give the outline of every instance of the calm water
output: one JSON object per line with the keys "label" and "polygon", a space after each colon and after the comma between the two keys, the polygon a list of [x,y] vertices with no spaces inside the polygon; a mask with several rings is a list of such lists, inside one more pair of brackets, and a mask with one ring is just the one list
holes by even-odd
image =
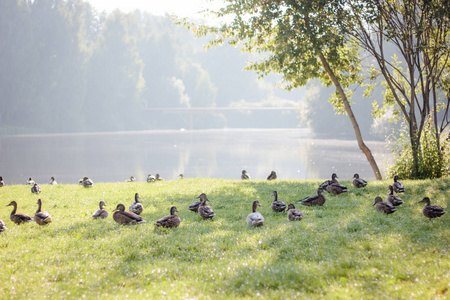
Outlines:
{"label": "calm water", "polygon": [[[154,174],[159,173],[165,179],[175,179],[182,172],[187,177],[240,179],[241,170],[246,169],[254,179],[265,179],[272,169],[276,171],[279,179],[325,179],[330,177],[331,173],[336,172],[341,180],[350,179],[355,172],[365,179],[374,179],[373,173],[363,154],[358,147],[356,141],[313,139],[308,130],[298,129],[228,130],[119,132],[114,133],[16,136],[0,137],[0,174],[4,179],[6,184],[23,184],[30,177],[40,183],[48,183],[52,175],[61,183],[77,183],[80,177],[88,176],[95,182],[112,182],[123,181],[133,175],[139,181],[145,181],[149,173]],[[384,142],[367,142],[383,172],[391,158]]]}

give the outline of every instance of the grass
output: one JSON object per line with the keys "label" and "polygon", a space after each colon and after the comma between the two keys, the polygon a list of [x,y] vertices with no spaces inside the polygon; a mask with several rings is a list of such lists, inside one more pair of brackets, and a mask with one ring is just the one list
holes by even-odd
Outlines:
{"label": "grass", "polygon": [[[119,298],[134,297],[176,299],[264,298],[269,299],[304,298],[355,299],[450,299],[450,212],[439,219],[428,220],[421,213],[422,205],[416,202],[429,195],[433,204],[449,208],[450,179],[415,181],[403,181],[407,190],[401,197],[406,202],[392,215],[377,213],[372,205],[375,196],[380,195],[385,199],[390,181],[373,181],[364,189],[354,189],[349,181],[341,181],[349,187],[349,193],[336,196],[325,193],[327,201],[323,207],[307,207],[296,205],[305,213],[302,222],[289,222],[285,213],[273,213],[270,208],[272,190],[277,190],[281,201],[296,204],[298,199],[314,194],[320,181],[248,181],[209,179],[186,179],[152,183],[97,183],[90,190],[77,185],[42,185],[42,194],[32,195],[29,186],[17,185],[0,188],[0,217],[8,225],[8,230],[0,234],[0,299],[37,298]],[[112,220],[112,211],[118,203],[130,205],[138,191],[145,209],[142,215],[147,221],[145,225],[121,226]],[[5,207],[12,199],[19,203],[18,211],[33,215],[37,207],[37,198],[43,199],[43,209],[49,211],[53,218],[51,225],[40,227],[34,223],[16,226],[9,219],[10,207]],[[212,221],[205,221],[187,208],[202,191],[206,193],[216,214]],[[171,205],[177,205],[182,222],[177,229],[157,229],[152,223],[168,213]],[[245,219],[255,198],[264,206],[258,209],[265,218],[264,227],[248,228]],[[89,218],[103,199],[110,214],[106,220],[93,220]]]}

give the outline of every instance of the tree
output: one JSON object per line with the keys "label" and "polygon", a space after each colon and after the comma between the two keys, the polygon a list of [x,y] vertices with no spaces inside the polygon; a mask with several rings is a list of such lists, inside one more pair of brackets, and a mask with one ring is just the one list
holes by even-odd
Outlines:
{"label": "tree", "polygon": [[359,64],[358,49],[355,44],[347,44],[343,30],[344,16],[341,7],[341,1],[300,1],[282,0],[268,1],[264,0],[254,1],[247,0],[241,1],[226,0],[227,5],[218,11],[208,12],[220,18],[225,17],[232,17],[231,21],[219,26],[195,25],[184,20],[177,22],[196,32],[197,37],[206,36],[212,34],[218,37],[209,42],[210,47],[226,43],[232,46],[240,46],[243,51],[260,53],[264,56],[261,60],[250,63],[247,69],[256,71],[262,77],[272,73],[281,73],[288,90],[305,85],[309,79],[318,78],[328,86],[335,85],[337,95],[332,102],[338,112],[347,114],[352,124],[359,147],[365,155],[372,168],[376,178],[381,179],[381,174],[374,158],[369,148],[365,145],[357,120],[353,113],[349,99],[351,94],[349,88],[353,84],[359,81]]}
{"label": "tree", "polygon": [[[440,139],[446,128],[450,123],[449,116],[450,94],[450,83],[448,79],[450,68],[450,2],[446,0],[406,0],[402,1],[384,0],[374,0],[366,2],[354,1],[347,1],[347,7],[351,7],[352,18],[346,18],[358,26],[347,26],[349,35],[356,38],[361,44],[363,49],[370,53],[378,67],[372,67],[372,77],[383,76],[385,89],[383,108],[375,113],[381,114],[390,106],[394,106],[396,114],[402,115],[409,128],[409,137],[412,151],[413,163],[411,177],[416,178],[422,177],[419,171],[419,162],[421,158],[421,138],[427,119],[431,118],[435,128],[436,150],[439,155],[439,170],[443,169],[443,157],[444,149],[441,149]],[[394,46],[397,54],[391,58],[386,55],[387,45]],[[435,176],[442,177],[440,171]]]}

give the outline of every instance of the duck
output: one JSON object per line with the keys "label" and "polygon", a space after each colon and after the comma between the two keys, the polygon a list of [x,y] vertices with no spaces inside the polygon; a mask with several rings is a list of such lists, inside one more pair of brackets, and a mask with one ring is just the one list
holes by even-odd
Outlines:
{"label": "duck", "polygon": [[52,220],[51,216],[48,212],[44,211],[41,210],[42,206],[42,200],[40,199],[38,199],[37,204],[38,204],[38,208],[33,218],[35,222],[39,225],[47,225],[47,224],[52,222]]}
{"label": "duck", "polygon": [[294,203],[293,205],[292,203],[288,205],[288,210],[287,208],[288,214],[288,219],[291,221],[300,221],[303,219],[303,215],[301,211],[300,210],[295,208]]}
{"label": "duck", "polygon": [[6,225],[3,220],[0,219],[0,232],[1,232],[7,229]]}
{"label": "duck", "polygon": [[148,183],[153,182],[156,180],[155,176],[154,176],[151,174],[149,174],[147,178],[147,181]]}
{"label": "duck", "polygon": [[353,186],[357,187],[355,188],[360,188],[364,187],[369,183],[363,179],[359,177],[359,174],[355,173],[353,177],[353,181],[352,182]]}
{"label": "duck", "polygon": [[154,225],[159,227],[170,228],[178,227],[181,222],[181,220],[179,216],[174,213],[179,212],[175,206],[172,206],[170,209],[170,215],[162,217],[162,218],[157,221]]}
{"label": "duck", "polygon": [[164,179],[160,176],[161,175],[157,173],[155,176],[155,180],[158,181],[164,181]]}
{"label": "duck", "polygon": [[[198,208],[200,205],[202,201],[200,200],[201,201],[196,201],[189,206],[188,209],[194,212],[198,213]],[[197,197],[197,199],[201,199],[202,196],[203,198],[203,194],[205,198],[206,196],[207,195],[203,193]]]}
{"label": "duck", "polygon": [[256,227],[263,226],[264,221],[264,217],[260,213],[256,211],[257,207],[261,205],[258,200],[254,200],[252,204],[252,213],[248,214],[247,218],[246,219],[247,224],[250,226]]}
{"label": "duck", "polygon": [[35,184],[31,187],[31,192],[34,193],[38,194],[41,193],[41,188],[37,183],[33,183]]}
{"label": "duck", "polygon": [[286,207],[286,205],[283,201],[279,201],[278,199],[278,195],[277,191],[273,191],[272,194],[274,197],[274,199],[271,205],[272,210],[275,212],[281,212],[285,211]]}
{"label": "duck", "polygon": [[99,210],[95,211],[93,215],[91,217],[94,219],[103,219],[107,218],[109,212],[102,207],[106,206],[106,205],[104,201],[100,201],[99,204]]}
{"label": "duck", "polygon": [[378,212],[387,214],[391,214],[398,210],[397,209],[397,208],[391,204],[389,203],[383,202],[382,198],[378,196],[377,196],[373,204]]}
{"label": "duck", "polygon": [[277,175],[275,171],[270,171],[272,172],[268,175],[267,180],[273,180],[277,179]]}
{"label": "duck", "polygon": [[323,183],[319,185],[319,188],[322,188],[322,190],[326,190],[327,186],[333,184],[333,183],[337,183],[339,182],[335,179],[338,178],[337,174],[335,173],[333,173],[331,177],[332,178],[331,180],[327,180],[323,182]]}
{"label": "duck", "polygon": [[423,209],[422,212],[424,216],[430,219],[433,218],[440,217],[446,213],[443,208],[440,207],[435,205],[431,205],[430,203],[430,199],[429,197],[425,197],[420,201],[417,203],[426,203],[426,204]]}
{"label": "duck", "polygon": [[14,223],[18,225],[29,222],[32,222],[33,220],[31,217],[25,214],[21,213],[16,213],[17,209],[17,202],[15,201],[13,201],[6,206],[13,206],[13,210],[10,215],[10,220]]}
{"label": "duck", "polygon": [[125,211],[125,206],[122,204],[118,204],[115,210],[114,209],[113,217],[114,221],[120,224],[125,225],[131,224],[146,223],[146,221],[140,216],[130,211]]}
{"label": "duck", "polygon": [[2,176],[0,176],[0,187],[3,187],[4,185],[4,181]]}
{"label": "duck", "polygon": [[83,177],[82,182],[83,187],[88,188],[92,187],[94,183],[92,180],[87,177]]}
{"label": "duck", "polygon": [[29,177],[29,178],[26,184],[32,186],[33,186],[35,182],[32,178],[33,177]]}
{"label": "duck", "polygon": [[129,208],[130,211],[138,215],[140,215],[141,214],[143,210],[143,206],[139,201],[139,199],[140,197],[138,193],[135,193],[135,202],[132,203]]}
{"label": "duck", "polygon": [[184,179],[184,175],[181,173],[178,175],[179,179]]}
{"label": "duck", "polygon": [[135,181],[135,177],[133,176],[130,177],[130,178],[125,181],[126,182],[134,182]]}
{"label": "duck", "polygon": [[396,206],[398,206],[404,203],[402,199],[398,196],[393,194],[393,187],[391,184],[388,188],[390,191],[389,195],[387,197],[387,201],[393,205]]}
{"label": "duck", "polygon": [[329,193],[331,193],[337,195],[348,191],[347,187],[341,184],[337,183],[331,183],[326,187],[326,191]]}
{"label": "duck", "polygon": [[309,196],[303,199],[298,201],[300,203],[303,205],[308,206],[323,206],[326,200],[324,196],[322,195],[323,189],[319,187],[317,191],[317,195]]}
{"label": "duck", "polygon": [[207,198],[206,194],[202,193],[199,197],[201,200],[201,202],[198,208],[198,214],[204,219],[212,219],[215,215],[211,207],[206,205],[206,201],[211,201]]}
{"label": "duck", "polygon": [[399,177],[400,176],[395,175],[393,179],[394,179],[393,188],[393,190],[397,193],[403,193],[405,190],[404,185],[400,182],[398,181]]}
{"label": "duck", "polygon": [[246,170],[242,170],[241,179],[244,180],[249,180],[251,179],[250,175]]}
{"label": "duck", "polygon": [[50,183],[48,184],[53,185],[57,185],[58,184],[56,180],[55,181],[55,177],[52,176],[51,179]]}

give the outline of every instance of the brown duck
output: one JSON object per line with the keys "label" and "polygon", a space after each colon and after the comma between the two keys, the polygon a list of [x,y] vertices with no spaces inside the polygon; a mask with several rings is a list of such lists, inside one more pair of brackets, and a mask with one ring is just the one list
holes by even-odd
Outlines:
{"label": "brown duck", "polygon": [[146,221],[140,216],[134,213],[129,211],[125,211],[125,206],[122,204],[118,204],[113,214],[113,219],[118,223],[123,225],[132,224],[145,223]]}
{"label": "brown duck", "polygon": [[16,213],[17,209],[17,205],[16,201],[13,201],[6,206],[13,206],[13,210],[10,215],[10,220],[14,223],[18,225],[28,222],[32,222],[33,220],[31,217],[25,214],[21,213]]}
{"label": "brown duck", "polygon": [[291,221],[301,221],[303,217],[303,216],[302,212],[298,209],[295,208],[294,204],[289,204],[288,207],[287,212],[288,210],[288,219]]}
{"label": "brown duck", "polygon": [[[200,205],[202,201],[200,200],[201,201],[196,201],[189,206],[188,209],[194,212],[198,213],[198,208]],[[196,198],[198,199],[202,199],[203,197],[206,198],[206,194],[203,193]]]}
{"label": "brown duck", "polygon": [[277,191],[273,191],[272,194],[274,198],[274,199],[271,205],[272,210],[276,212],[281,212],[285,211],[286,207],[286,204],[282,201],[278,200],[278,195]]}
{"label": "brown duck", "polygon": [[241,179],[244,180],[249,180],[251,179],[250,175],[246,170],[242,170]]}
{"label": "brown duck", "polygon": [[396,206],[398,206],[404,203],[402,199],[398,196],[393,194],[393,186],[390,185],[388,188],[390,191],[389,195],[387,197],[387,201],[393,205]]}
{"label": "brown duck", "polygon": [[255,200],[252,204],[252,213],[249,214],[246,219],[247,224],[250,226],[256,227],[263,226],[264,220],[264,218],[261,213],[257,212],[256,210],[258,206],[261,206],[259,202],[260,201]]}
{"label": "brown duck", "polygon": [[429,197],[425,197],[420,201],[417,203],[426,203],[426,204],[423,209],[422,212],[424,216],[430,219],[433,218],[440,217],[446,213],[443,208],[440,207],[435,205],[431,205],[430,203],[430,199]]}
{"label": "brown duck", "polygon": [[398,210],[397,209],[396,207],[389,203],[383,202],[382,198],[378,196],[377,196],[373,204],[378,212],[387,214],[391,214]]}
{"label": "brown duck", "polygon": [[405,190],[404,185],[400,182],[398,181],[399,177],[399,176],[395,175],[394,177],[393,190],[397,193],[403,193]]}
{"label": "brown duck", "polygon": [[277,175],[275,171],[270,171],[272,172],[268,175],[267,180],[273,180],[277,179]]}
{"label": "brown duck", "polygon": [[139,201],[139,199],[140,197],[138,193],[135,193],[135,202],[132,203],[129,208],[130,211],[138,215],[140,215],[141,214],[143,210],[143,206]]}
{"label": "brown duck", "polygon": [[95,211],[93,215],[91,217],[94,219],[103,219],[107,218],[109,212],[102,207],[106,206],[106,205],[104,201],[100,201],[99,204],[99,210]]}
{"label": "brown duck", "polygon": [[171,215],[165,216],[157,221],[154,225],[158,226],[159,227],[169,228],[178,227],[181,222],[181,220],[179,216],[174,213],[178,212],[177,208],[174,206],[173,205],[170,209],[170,214]]}
{"label": "brown duck", "polygon": [[41,188],[37,183],[33,183],[35,184],[31,187],[31,192],[34,193],[39,194],[41,192]]}
{"label": "brown duck", "polygon": [[45,225],[52,222],[52,219],[49,213],[41,210],[42,206],[42,202],[41,199],[38,199],[37,204],[38,204],[38,208],[34,216],[34,221],[39,225]]}
{"label": "brown duck", "polygon": [[367,181],[366,181],[358,176],[360,175],[356,173],[353,178],[352,184],[357,188],[361,188],[366,186],[367,185]]}
{"label": "brown duck", "polygon": [[207,198],[206,194],[202,193],[200,196],[201,202],[198,208],[198,212],[200,216],[204,219],[212,219],[215,215],[211,207],[206,205],[206,201],[211,201]]}
{"label": "brown duck", "polygon": [[298,201],[300,203],[303,205],[308,206],[323,206],[326,200],[324,196],[322,194],[323,190],[319,187],[317,191],[317,195],[310,196]]}

